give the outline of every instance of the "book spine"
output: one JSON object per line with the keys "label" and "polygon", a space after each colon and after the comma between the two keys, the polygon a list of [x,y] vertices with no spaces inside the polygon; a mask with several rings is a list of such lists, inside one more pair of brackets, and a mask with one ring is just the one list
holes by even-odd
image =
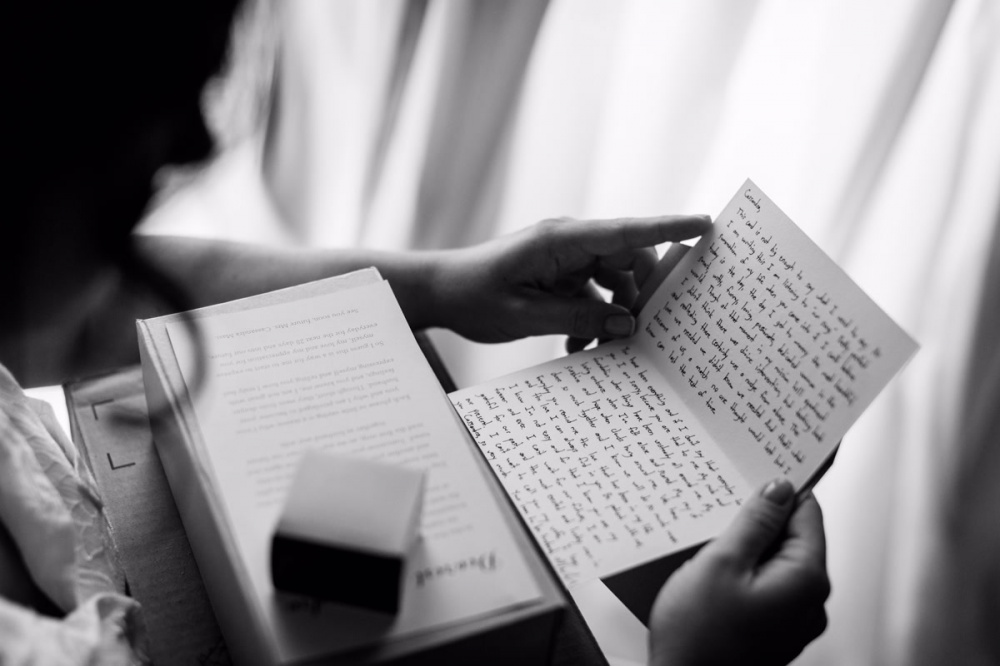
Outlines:
{"label": "book spine", "polygon": [[243,666],[265,666],[279,663],[279,659],[270,637],[272,633],[261,614],[255,611],[247,576],[238,571],[239,559],[234,540],[226,536],[229,532],[222,509],[210,493],[210,477],[197,458],[188,434],[181,429],[187,421],[177,400],[170,398],[179,394],[169,384],[169,379],[152,339],[152,333],[141,320],[137,324],[143,379],[155,445],[217,620],[234,663]]}

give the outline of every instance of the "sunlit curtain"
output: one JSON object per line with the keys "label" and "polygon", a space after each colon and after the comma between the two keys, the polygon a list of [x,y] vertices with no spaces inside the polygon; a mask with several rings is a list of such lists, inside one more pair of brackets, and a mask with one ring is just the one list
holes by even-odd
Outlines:
{"label": "sunlit curtain", "polygon": [[[975,362],[971,345],[977,317],[988,317],[1000,304],[995,270],[986,281],[989,247],[997,242],[1000,184],[999,19],[996,2],[836,2],[562,3],[551,7],[527,83],[501,227],[512,227],[556,211],[595,217],[670,211],[715,212],[745,176],[751,176],[924,346],[919,356],[849,435],[838,461],[817,492],[826,509],[834,592],[829,632],[799,660],[803,663],[940,663],[947,654],[966,663],[995,663],[1000,525],[995,521],[1000,470],[996,424],[986,424],[986,405],[997,405],[996,323],[981,328]],[[979,399],[979,417],[968,414],[971,395]]]}
{"label": "sunlit curtain", "polygon": [[[304,0],[293,3],[251,3],[238,60],[217,94],[234,115],[240,99],[260,109],[227,137],[227,149],[202,175],[186,178],[151,216],[147,229],[332,246],[439,247],[467,244],[553,216],[603,217],[681,212],[717,213],[746,176],[752,178],[923,346],[919,354],[849,433],[836,463],[817,491],[826,514],[833,593],[828,632],[799,659],[811,664],[997,663],[1000,613],[1000,433],[996,422],[1000,398],[1000,3],[990,0],[813,1],[777,0],[555,0],[551,3],[480,0]],[[437,341],[460,385],[551,357],[558,349],[550,338],[498,347],[472,346],[442,332]],[[606,607],[594,613],[620,634],[606,642],[613,662],[642,661],[642,633]]]}

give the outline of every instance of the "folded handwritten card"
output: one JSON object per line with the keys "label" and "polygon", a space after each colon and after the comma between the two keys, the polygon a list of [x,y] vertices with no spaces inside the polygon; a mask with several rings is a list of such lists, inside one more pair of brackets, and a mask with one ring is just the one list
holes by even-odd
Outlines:
{"label": "folded handwritten card", "polygon": [[719,216],[711,230],[684,257],[639,312],[637,333],[628,340],[612,342],[451,394],[452,402],[563,581],[570,585],[595,577],[604,577],[700,543],[721,531],[751,490],[777,476],[785,476],[801,488],[821,472],[847,430],[916,350],[916,344],[828,257],[748,179]]}

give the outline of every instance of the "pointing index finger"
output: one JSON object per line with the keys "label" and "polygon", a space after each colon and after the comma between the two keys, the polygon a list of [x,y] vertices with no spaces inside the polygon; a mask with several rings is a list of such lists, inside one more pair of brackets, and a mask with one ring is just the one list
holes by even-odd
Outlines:
{"label": "pointing index finger", "polygon": [[600,220],[587,220],[556,227],[563,239],[572,242],[585,251],[596,256],[604,256],[632,249],[648,247],[667,242],[675,242],[701,236],[711,228],[711,219],[704,215],[671,215],[646,218],[624,218]]}

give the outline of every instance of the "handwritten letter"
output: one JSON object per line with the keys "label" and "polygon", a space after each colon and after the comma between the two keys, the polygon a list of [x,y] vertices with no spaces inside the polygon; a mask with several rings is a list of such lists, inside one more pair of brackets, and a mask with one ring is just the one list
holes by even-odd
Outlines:
{"label": "handwritten letter", "polygon": [[913,342],[749,180],[717,219],[713,232],[703,237],[657,291],[640,315],[638,340],[646,359],[661,370],[718,441],[756,485],[780,473],[802,485],[830,454],[848,428],[914,350]]}
{"label": "handwritten letter", "polygon": [[915,350],[915,344],[749,180],[717,219],[714,229],[692,248],[643,307],[635,336],[454,393],[451,399],[489,462],[566,584],[614,573],[715,536],[750,489],[783,474],[801,487],[827,460],[850,425]]}
{"label": "handwritten letter", "polygon": [[557,571],[568,586],[636,564],[653,551],[685,544],[727,518],[745,494],[742,481],[680,401],[655,370],[643,364],[629,344],[610,344],[451,395],[453,403]]}

